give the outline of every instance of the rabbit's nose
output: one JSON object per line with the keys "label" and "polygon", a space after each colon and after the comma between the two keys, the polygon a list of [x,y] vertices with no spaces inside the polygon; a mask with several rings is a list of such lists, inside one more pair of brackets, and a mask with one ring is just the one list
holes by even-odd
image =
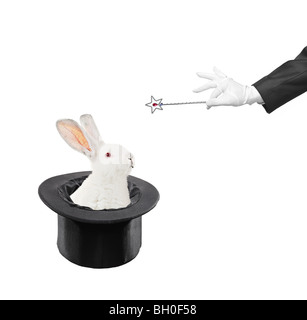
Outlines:
{"label": "rabbit's nose", "polygon": [[129,159],[131,162],[131,166],[133,169],[135,164],[134,157],[131,153]]}

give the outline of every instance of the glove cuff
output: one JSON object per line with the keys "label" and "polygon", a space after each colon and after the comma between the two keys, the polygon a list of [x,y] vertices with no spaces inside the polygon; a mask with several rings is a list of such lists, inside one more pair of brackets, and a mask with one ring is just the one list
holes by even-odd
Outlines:
{"label": "glove cuff", "polygon": [[245,95],[246,99],[245,103],[251,105],[255,103],[261,104],[265,103],[264,102],[260,94],[257,89],[253,86],[246,86],[246,90]]}

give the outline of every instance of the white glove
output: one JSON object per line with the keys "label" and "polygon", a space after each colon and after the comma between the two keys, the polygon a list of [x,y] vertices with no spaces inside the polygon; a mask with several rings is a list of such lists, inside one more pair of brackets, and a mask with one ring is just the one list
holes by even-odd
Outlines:
{"label": "white glove", "polygon": [[215,88],[211,95],[210,99],[206,102],[207,106],[207,110],[214,106],[240,106],[246,104],[252,104],[256,102],[262,105],[264,102],[261,96],[255,87],[251,86],[242,85],[238,83],[231,78],[229,78],[223,73],[214,66],[214,74],[202,73],[197,73],[198,76],[209,80],[206,84],[192,91],[198,93],[204,91],[208,89]]}

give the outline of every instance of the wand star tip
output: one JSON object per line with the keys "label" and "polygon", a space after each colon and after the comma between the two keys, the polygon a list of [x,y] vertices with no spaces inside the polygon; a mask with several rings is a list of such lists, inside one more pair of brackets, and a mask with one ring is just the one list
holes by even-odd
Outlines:
{"label": "wand star tip", "polygon": [[154,113],[156,109],[160,110],[163,110],[162,105],[163,105],[162,103],[162,99],[155,99],[152,95],[151,98],[151,102],[146,104],[146,106],[147,106],[151,108],[151,113]]}

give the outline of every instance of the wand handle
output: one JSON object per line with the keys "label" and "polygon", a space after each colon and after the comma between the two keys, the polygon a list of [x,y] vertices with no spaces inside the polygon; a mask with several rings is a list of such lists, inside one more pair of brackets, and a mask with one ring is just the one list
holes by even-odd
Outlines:
{"label": "wand handle", "polygon": [[178,105],[193,104],[204,104],[207,102],[205,101],[201,101],[197,102],[189,102],[173,103],[163,103],[159,104],[162,106],[167,105]]}

